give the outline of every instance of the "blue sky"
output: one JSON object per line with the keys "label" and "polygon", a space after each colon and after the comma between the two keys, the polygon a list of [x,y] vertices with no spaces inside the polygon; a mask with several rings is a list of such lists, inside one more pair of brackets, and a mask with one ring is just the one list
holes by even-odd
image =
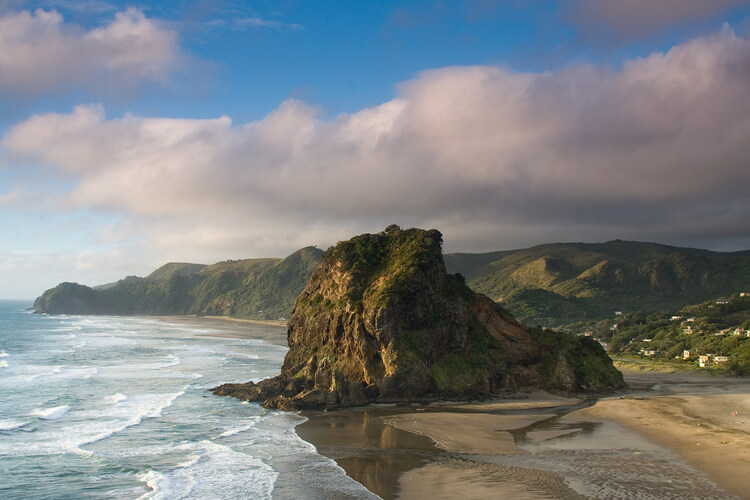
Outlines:
{"label": "blue sky", "polygon": [[750,249],[750,173],[746,161],[750,152],[750,1],[742,0],[483,0],[395,2],[206,2],[12,1],[0,1],[0,230],[0,298],[31,298],[61,281],[101,284],[131,274],[143,275],[167,261],[213,262],[226,259],[286,255],[306,245],[327,246],[359,232],[376,231],[391,223],[441,229],[447,251],[490,251],[553,241],[645,240],[723,250]]}

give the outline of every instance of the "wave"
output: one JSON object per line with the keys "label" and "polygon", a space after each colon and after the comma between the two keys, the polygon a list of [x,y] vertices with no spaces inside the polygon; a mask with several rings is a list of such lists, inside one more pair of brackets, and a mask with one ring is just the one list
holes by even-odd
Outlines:
{"label": "wave", "polygon": [[177,356],[173,354],[170,354],[166,357],[170,359],[167,363],[158,365],[158,368],[167,368],[179,365],[181,363],[181,359]]}
{"label": "wave", "polygon": [[26,422],[18,420],[9,419],[0,420],[0,431],[8,431],[20,428],[28,424],[30,422]]}
{"label": "wave", "polygon": [[115,394],[105,397],[104,400],[108,403],[115,405],[129,398],[125,395],[121,393],[115,393]]}
{"label": "wave", "polygon": [[6,357],[9,355],[6,352],[0,349],[0,357]]}
{"label": "wave", "polygon": [[231,428],[221,433],[218,437],[229,437],[249,430],[256,426],[261,417],[249,417],[250,422],[244,425],[239,426]]}
{"label": "wave", "polygon": [[0,360],[0,368],[7,368],[8,366],[8,362],[4,360]]}
{"label": "wave", "polygon": [[68,412],[71,406],[65,405],[55,407],[46,409],[39,409],[32,412],[31,411],[31,415],[46,420],[56,420],[60,418]]}
{"label": "wave", "polygon": [[139,478],[149,490],[137,500],[157,500],[171,498],[183,498],[188,496],[192,498],[270,498],[278,473],[260,459],[250,455],[236,451],[229,447],[206,440],[183,447],[192,451],[188,460],[169,470],[149,470]]}
{"label": "wave", "polygon": [[[77,417],[82,418],[97,418],[86,423],[70,425],[60,430],[50,431],[36,430],[33,441],[26,441],[23,447],[18,448],[9,443],[0,442],[0,454],[19,456],[38,454],[55,454],[69,452],[88,456],[92,454],[80,448],[85,445],[100,441],[131,427],[140,424],[144,419],[160,417],[164,409],[172,405],[175,400],[184,394],[187,386],[177,393],[160,394],[146,394],[130,397],[113,406],[102,411],[78,412]],[[40,411],[39,413],[49,412],[48,418],[53,415],[52,409],[62,411],[62,407]]]}

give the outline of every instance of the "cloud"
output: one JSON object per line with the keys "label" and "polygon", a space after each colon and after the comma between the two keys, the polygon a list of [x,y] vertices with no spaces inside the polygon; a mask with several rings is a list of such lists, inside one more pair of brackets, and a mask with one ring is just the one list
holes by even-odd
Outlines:
{"label": "cloud", "polygon": [[179,66],[181,58],[176,33],[149,19],[140,10],[131,8],[116,14],[111,23],[87,31],[78,26],[65,23],[61,14],[54,10],[43,10],[12,12],[0,16],[0,94],[23,96],[27,98],[68,88],[77,87],[101,89],[112,88],[125,92],[144,82],[164,84],[172,71]]}
{"label": "cloud", "polygon": [[85,207],[127,214],[125,221],[108,231],[107,242],[140,238],[161,254],[177,259],[206,261],[247,256],[280,255],[308,244],[328,245],[358,232],[378,230],[390,222],[443,229],[449,250],[490,250],[558,240],[644,239],[712,247],[749,246],[750,187],[750,42],[727,29],[717,35],[695,39],[667,51],[628,61],[617,72],[585,64],[545,73],[522,73],[495,67],[451,67],[428,71],[400,85],[397,98],[377,106],[323,121],[318,108],[290,99],[261,120],[239,126],[226,117],[209,120],[148,118],[131,115],[110,119],[100,105],[81,105],[68,114],[36,115],[10,129],[1,142],[10,162],[30,161],[44,164],[74,183],[66,198],[71,209]]}
{"label": "cloud", "polygon": [[612,42],[633,41],[653,36],[676,26],[693,24],[708,20],[716,20],[716,16],[721,16],[733,9],[750,7],[749,0],[580,0],[574,0],[564,5],[563,11],[581,30],[583,37]]}

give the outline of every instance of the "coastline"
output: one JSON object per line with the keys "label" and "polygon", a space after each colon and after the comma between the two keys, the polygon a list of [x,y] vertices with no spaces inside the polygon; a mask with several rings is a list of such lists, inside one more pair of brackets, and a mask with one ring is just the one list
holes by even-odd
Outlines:
{"label": "coastline", "polygon": [[[625,372],[630,390],[590,401],[535,392],[487,402],[380,407],[305,413],[309,420],[296,428],[299,435],[342,466],[349,475],[385,499],[450,498],[474,499],[509,496],[528,498],[625,498],[632,496],[668,498],[696,496],[719,498],[744,498],[750,486],[750,378],[731,379],[697,374],[677,374]],[[408,434],[421,441],[409,440]]]}

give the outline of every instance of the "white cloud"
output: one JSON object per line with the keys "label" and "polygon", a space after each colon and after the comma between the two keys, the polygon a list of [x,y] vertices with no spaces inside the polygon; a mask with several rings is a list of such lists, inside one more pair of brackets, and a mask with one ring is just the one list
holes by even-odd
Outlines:
{"label": "white cloud", "polygon": [[176,33],[149,19],[140,10],[131,8],[115,14],[114,19],[107,25],[87,31],[78,26],[65,23],[61,14],[54,10],[42,10],[13,12],[0,16],[0,94],[19,95],[29,97],[73,86],[87,88],[113,88],[126,91],[143,82],[165,83],[169,75],[180,63],[181,57]]}
{"label": "white cloud", "polygon": [[71,207],[89,207],[128,214],[126,221],[107,232],[107,241],[141,239],[166,260],[195,260],[205,262],[227,258],[281,255],[308,244],[328,245],[358,232],[377,230],[389,223],[436,227],[444,231],[449,249],[488,250],[558,240],[646,239],[704,246],[750,245],[747,222],[750,217],[750,168],[750,42],[727,30],[714,36],[695,39],[670,50],[627,62],[619,72],[583,65],[540,74],[521,73],[494,67],[453,67],[425,72],[401,86],[397,99],[325,122],[314,107],[290,99],[260,121],[238,126],[225,117],[212,120],[165,119],[130,116],[108,120],[101,105],[79,106],[72,113],[36,115],[10,129],[1,144],[12,161],[28,160],[43,163],[76,181],[67,198]]}

